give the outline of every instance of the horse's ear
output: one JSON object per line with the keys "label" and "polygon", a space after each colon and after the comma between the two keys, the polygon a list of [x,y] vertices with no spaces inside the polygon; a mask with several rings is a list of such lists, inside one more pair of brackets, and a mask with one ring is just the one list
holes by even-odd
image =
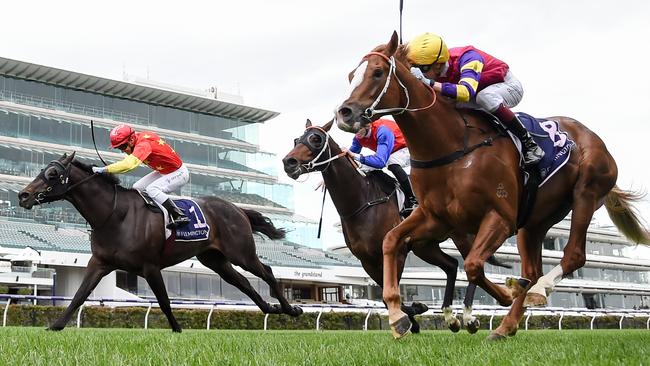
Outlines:
{"label": "horse's ear", "polygon": [[398,35],[396,31],[394,31],[389,42],[388,43],[386,48],[387,56],[391,56],[394,55],[397,49],[399,42],[399,40]]}
{"label": "horse's ear", "polygon": [[311,123],[310,119],[307,119],[306,121],[305,128],[308,128],[312,126],[312,121]]}
{"label": "horse's ear", "polygon": [[61,162],[65,165],[69,164],[70,162],[74,160],[75,154],[77,152],[73,151],[71,154],[66,156],[66,154],[63,155],[62,160]]}
{"label": "horse's ear", "polygon": [[324,125],[322,127],[323,130],[328,131],[330,130],[333,124],[334,120],[333,118],[332,120],[331,120]]}

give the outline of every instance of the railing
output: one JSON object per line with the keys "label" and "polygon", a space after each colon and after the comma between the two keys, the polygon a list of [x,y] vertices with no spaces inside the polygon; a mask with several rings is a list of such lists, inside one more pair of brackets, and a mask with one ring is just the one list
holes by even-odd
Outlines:
{"label": "railing", "polygon": [[[525,330],[529,329],[529,320],[534,316],[559,315],[558,330],[562,330],[562,322],[565,316],[580,316],[590,318],[590,329],[594,330],[594,320],[600,316],[619,316],[619,329],[623,329],[623,319],[628,318],[646,318],[646,329],[650,330],[650,310],[616,309],[557,308],[528,308],[525,314]],[[387,310],[382,306],[360,306],[340,304],[298,304],[307,313],[318,313],[315,324],[315,329],[320,330],[320,318],[324,312],[357,312],[366,313],[363,330],[367,330],[370,316],[374,313],[378,315],[387,315]],[[183,308],[210,309],[206,322],[206,329],[211,329],[211,318],[215,309],[259,311],[259,307],[251,302],[217,301],[199,301],[171,300],[170,302],[173,308]],[[98,305],[106,305],[114,307],[127,306],[146,306],[147,310],[144,321],[144,329],[148,329],[149,316],[151,309],[158,306],[156,300],[134,299],[103,299],[89,299],[80,306],[77,312],[76,326],[80,329],[83,309],[87,306]],[[18,295],[0,294],[0,301],[4,301],[5,305],[3,313],[3,328],[6,324],[9,306],[13,300],[52,301],[71,301],[72,297],[48,296]],[[500,307],[488,306],[474,306],[472,315],[481,315],[490,316],[489,323],[489,330],[493,330],[493,317],[506,315],[509,309]],[[442,309],[429,309],[424,315],[442,315]],[[463,306],[452,306],[454,314],[462,313]],[[268,313],[264,318],[264,330],[268,330]]]}

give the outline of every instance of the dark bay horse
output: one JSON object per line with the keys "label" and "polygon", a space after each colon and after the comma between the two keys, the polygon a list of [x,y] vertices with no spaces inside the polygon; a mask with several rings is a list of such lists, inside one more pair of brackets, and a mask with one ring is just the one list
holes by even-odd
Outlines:
{"label": "dark bay horse", "polygon": [[[308,119],[304,134],[295,140],[295,147],[283,158],[284,170],[290,178],[296,179],[303,174],[315,171],[321,171],[324,183],[340,216],[345,243],[353,255],[360,260],[364,269],[373,280],[381,287],[383,282],[383,257],[381,244],[386,233],[398,225],[401,220],[398,208],[395,186],[382,188],[382,184],[386,184],[375,174],[362,175],[358,170],[356,165],[341,149],[328,133],[334,121],[327,122],[323,127],[313,126]],[[460,327],[459,321],[452,313],[451,307],[457,273],[458,261],[441,250],[438,243],[421,242],[413,244],[412,251],[420,258],[430,264],[440,267],[445,273],[447,278],[442,308],[446,324],[452,331],[457,332]],[[464,304],[463,322],[469,333],[475,333],[480,325],[479,320],[471,314],[472,304],[476,286],[470,283],[467,289]],[[412,306],[402,305],[402,309],[408,316],[413,325],[411,331],[415,333],[419,332],[419,326],[413,317],[427,310],[425,305],[414,302]],[[458,236],[453,238],[462,253],[467,253],[472,241]],[[399,262],[398,277],[401,277],[405,257]],[[503,265],[495,261],[490,262],[496,265]]]}
{"label": "dark bay horse", "polygon": [[[631,205],[639,196],[616,187],[617,173],[616,163],[599,137],[578,121],[567,117],[552,117],[576,144],[567,164],[541,187],[530,218],[517,232],[517,215],[523,188],[519,165],[520,157],[512,142],[500,136],[482,114],[470,111],[460,113],[453,102],[440,96],[411,75],[403,47],[398,47],[398,35],[394,32],[389,43],[377,47],[363,58],[360,64],[351,75],[351,94],[337,109],[337,124],[342,129],[353,132],[385,114],[392,114],[405,136],[412,158],[429,167],[412,168],[411,178],[420,206],[401,224],[387,234],[384,240],[384,299],[389,309],[389,318],[394,337],[399,338],[408,332],[408,318],[401,312],[398,286],[400,262],[404,259],[403,251],[419,242],[435,240],[440,241],[452,235],[476,235],[464,264],[468,279],[482,287],[504,306],[514,304],[508,315],[491,335],[489,339],[500,339],[515,333],[526,305],[545,305],[547,296],[561,279],[584,265],[587,228],[595,210],[604,204],[612,220],[623,234],[636,243],[650,243],[650,233],[644,228]],[[527,279],[506,281],[507,288],[495,284],[486,278],[483,268],[485,262],[505,240],[516,232],[523,274]],[[565,217],[572,211],[570,234],[560,265],[542,277],[542,241],[550,227]],[[525,296],[529,284],[538,284]]]}
{"label": "dark bay horse", "polygon": [[[262,233],[272,239],[284,238],[284,231],[275,227],[269,219],[256,211],[242,209],[224,200],[214,197],[195,199],[202,209],[208,224],[211,228],[208,240],[175,244],[169,248],[165,248],[163,215],[146,207],[144,201],[137,191],[120,187],[116,176],[105,174],[93,174],[91,167],[75,159],[73,153],[48,164],[35,179],[18,194],[20,207],[31,209],[34,205],[61,200],[68,200],[89,223],[92,229],[91,240],[91,255],[82,283],[62,316],[50,326],[50,330],[60,330],[64,328],[75,310],[84,302],[102,278],[113,270],[119,269],[144,277],[151,288],[173,331],[181,333],[181,329],[172,313],[161,270],[195,256],[203,264],[217,273],[225,280],[249,296],[264,313],[284,313],[294,316],[301,315],[302,309],[288,303],[270,267],[260,262],[256,254],[252,232]],[[251,286],[248,280],[233,268],[234,264],[261,278],[269,285],[272,295],[279,300],[280,306],[267,303]]]}

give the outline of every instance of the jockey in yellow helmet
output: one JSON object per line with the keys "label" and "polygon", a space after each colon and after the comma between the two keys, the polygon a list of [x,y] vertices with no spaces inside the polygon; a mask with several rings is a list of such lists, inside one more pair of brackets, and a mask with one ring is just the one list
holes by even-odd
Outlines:
{"label": "jockey in yellow helmet", "polygon": [[532,138],[519,119],[510,109],[518,104],[523,96],[523,86],[510,70],[506,63],[486,53],[471,46],[460,47],[448,49],[444,41],[440,36],[430,33],[424,33],[412,39],[407,46],[407,57],[412,66],[411,71],[418,79],[432,87],[443,95],[457,100],[461,106],[482,108],[495,115],[503,124],[510,131],[521,140],[523,146],[524,164],[529,165],[538,163],[545,154]]}

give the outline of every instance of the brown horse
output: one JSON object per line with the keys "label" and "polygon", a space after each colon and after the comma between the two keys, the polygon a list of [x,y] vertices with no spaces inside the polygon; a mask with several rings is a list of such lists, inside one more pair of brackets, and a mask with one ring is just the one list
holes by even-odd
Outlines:
{"label": "brown horse", "polygon": [[340,128],[352,132],[385,114],[392,114],[404,134],[413,158],[429,168],[412,168],[411,178],[420,206],[401,224],[387,234],[384,240],[384,299],[389,309],[389,318],[394,337],[399,338],[408,333],[409,323],[399,307],[398,272],[404,251],[418,242],[444,239],[452,235],[477,234],[464,265],[469,280],[481,286],[504,306],[514,305],[499,327],[490,335],[490,339],[499,339],[515,333],[525,305],[544,305],[547,295],[562,277],[583,266],[585,261],[586,232],[594,211],[604,203],[610,216],[622,233],[635,242],[650,243],[650,234],[642,225],[629,205],[640,197],[616,188],[617,170],[616,164],[599,137],[582,124],[568,117],[552,117],[577,145],[567,164],[540,188],[531,216],[517,234],[518,247],[522,262],[522,275],[534,283],[542,276],[541,242],[549,228],[572,211],[570,236],[560,265],[540,280],[541,289],[523,297],[529,280],[506,280],[507,289],[497,285],[485,278],[483,264],[507,238],[517,231],[517,215],[522,195],[522,178],[517,150],[509,139],[500,136],[482,114],[473,111],[459,112],[452,101],[443,98],[411,75],[403,47],[398,47],[398,36],[394,32],[389,43],[377,47],[363,58],[356,70],[351,75],[351,94],[337,110],[337,123]]}
{"label": "brown horse", "polygon": [[[34,205],[61,200],[68,200],[89,223],[92,229],[91,240],[91,255],[82,283],[62,316],[47,329],[60,330],[64,328],[75,310],[84,302],[102,278],[114,270],[120,269],[144,277],[156,296],[159,305],[174,332],[182,331],[172,313],[161,270],[195,256],[203,264],[217,273],[226,281],[235,286],[251,298],[264,313],[284,313],[294,316],[301,315],[302,309],[288,303],[270,267],[260,262],[256,254],[252,232],[262,233],[272,239],[284,238],[284,231],[276,228],[269,219],[256,211],[241,209],[231,203],[215,197],[206,197],[194,200],[201,206],[208,225],[212,228],[207,240],[188,242],[166,248],[162,213],[148,209],[138,191],[121,187],[115,175],[93,174],[90,166],[75,160],[73,153],[48,164],[35,179],[18,194],[20,207],[31,209]],[[267,303],[251,286],[248,280],[233,268],[234,264],[261,278],[270,286],[271,294],[279,300],[280,306]]]}
{"label": "brown horse", "polygon": [[[353,255],[360,260],[364,269],[373,280],[381,287],[383,282],[383,257],[381,244],[386,233],[399,224],[401,220],[399,213],[394,182],[384,182],[381,171],[372,172],[364,175],[360,173],[356,164],[341,149],[328,133],[334,121],[327,122],[323,127],[314,126],[307,120],[306,129],[301,137],[295,139],[295,146],[283,159],[284,169],[289,177],[296,179],[303,174],[315,171],[321,171],[324,183],[340,216],[345,243]],[[452,304],[458,264],[457,260],[442,251],[437,242],[421,242],[413,245],[412,250],[420,258],[430,264],[440,267],[447,276],[445,291],[442,307],[445,322],[452,331],[457,332],[460,327],[459,321],[452,313]],[[479,320],[471,314],[476,285],[469,283],[464,300],[463,324],[470,333],[475,333],[480,325]],[[428,310],[424,304],[414,303],[410,306],[402,305],[402,310],[409,316],[414,334],[419,332],[419,326],[413,317]],[[467,253],[471,244],[471,240],[455,236],[454,240],[462,253]],[[399,262],[398,277],[401,277],[405,257]],[[504,266],[493,258],[489,258],[491,264]]]}

